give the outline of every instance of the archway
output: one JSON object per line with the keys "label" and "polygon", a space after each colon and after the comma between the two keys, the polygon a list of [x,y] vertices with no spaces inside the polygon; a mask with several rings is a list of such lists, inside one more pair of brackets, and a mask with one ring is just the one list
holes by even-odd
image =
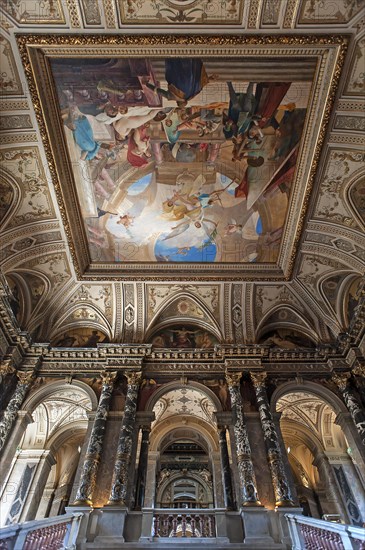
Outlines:
{"label": "archway", "polygon": [[339,410],[336,406],[338,398],[334,395],[326,400],[326,388],[316,392],[315,384],[309,384],[304,388],[287,388],[288,391],[274,394],[276,409],[281,415],[280,424],[288,454],[289,462],[294,474],[299,499],[306,506],[308,515],[319,517],[339,516],[345,521],[360,526],[364,520],[364,513],[362,506],[364,491],[360,475],[349,444],[340,426],[335,423]]}

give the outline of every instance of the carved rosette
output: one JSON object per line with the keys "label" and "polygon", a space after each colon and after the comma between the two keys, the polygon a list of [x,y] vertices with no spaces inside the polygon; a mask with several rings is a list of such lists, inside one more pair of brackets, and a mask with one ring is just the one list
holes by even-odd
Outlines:
{"label": "carved rosette", "polygon": [[17,375],[19,380],[12,397],[9,402],[7,407],[0,422],[0,451],[2,450],[16,418],[26,394],[34,379],[34,371],[19,372],[18,370]]}
{"label": "carved rosette", "polygon": [[349,372],[332,374],[332,379],[338,387],[342,394],[345,404],[349,411],[362,441],[363,445],[365,445],[365,415],[364,411],[353,392],[351,388],[348,384],[348,381],[351,375]]}
{"label": "carved rosette", "polygon": [[240,391],[240,380],[243,374],[239,373],[230,374],[226,373],[226,377],[229,389],[234,419],[234,430],[237,452],[237,462],[239,475],[243,498],[243,506],[261,505],[258,497],[256,480],[251,455],[251,450],[247,433],[242,407],[242,399]]}
{"label": "carved rosette", "polygon": [[139,386],[142,378],[142,374],[139,370],[138,372],[125,373],[128,381],[128,386],[122,424],[119,438],[111,491],[108,504],[121,505],[126,505],[126,500],[128,476],[128,472],[132,449],[133,441],[133,435],[136,412]]}
{"label": "carved rosette", "polygon": [[265,386],[266,373],[251,373],[251,377],[255,390],[257,402],[267,453],[270,471],[275,495],[275,503],[277,507],[290,506],[294,506],[290,489],[284,466],[280,444],[274,421],[273,421]]}
{"label": "carved rosette", "polygon": [[106,425],[114,383],[118,372],[114,372],[105,372],[101,373],[102,383],[102,389],[96,413],[93,427],[91,433],[86,453],[80,478],[80,484],[78,488],[74,505],[92,505],[92,497],[96,482],[96,476],[101,457],[102,448]]}

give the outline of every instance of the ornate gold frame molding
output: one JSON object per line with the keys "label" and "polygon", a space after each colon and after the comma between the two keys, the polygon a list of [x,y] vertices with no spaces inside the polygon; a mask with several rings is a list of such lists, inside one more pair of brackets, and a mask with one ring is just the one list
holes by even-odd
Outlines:
{"label": "ornate gold frame molding", "polygon": [[[139,36],[107,35],[21,35],[16,37],[26,75],[44,147],[71,253],[78,279],[95,280],[110,278],[117,280],[188,280],[192,281],[209,280],[289,280],[292,275],[294,264],[309,201],[342,68],[348,43],[347,36],[171,36],[161,35]],[[77,207],[78,200],[57,106],[57,99],[49,62],[50,58],[79,57],[163,57],[174,56],[224,57],[237,58],[242,57],[268,59],[283,57],[316,59],[316,66],[306,123],[301,144],[295,179],[279,256],[276,264],[219,263],[185,264],[127,263],[123,264],[91,262],[83,222]]]}

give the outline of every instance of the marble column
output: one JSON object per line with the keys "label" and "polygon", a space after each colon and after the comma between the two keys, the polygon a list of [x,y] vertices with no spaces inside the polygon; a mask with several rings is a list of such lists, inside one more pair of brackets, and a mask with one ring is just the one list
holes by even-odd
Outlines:
{"label": "marble column", "polygon": [[4,447],[5,443],[22,404],[26,394],[34,379],[34,371],[19,372],[18,370],[17,375],[19,380],[16,387],[13,395],[9,402],[7,407],[0,422],[0,453]]}
{"label": "marble column", "polygon": [[142,426],[141,429],[142,436],[137,474],[136,491],[135,510],[141,510],[144,505],[146,482],[148,460],[149,440],[149,435],[151,430],[150,426]]}
{"label": "marble column", "polygon": [[80,477],[79,485],[73,505],[76,506],[82,505],[83,506],[92,504],[92,497],[95,486],[98,467],[100,462],[106,425],[114,382],[118,372],[105,372],[101,373],[102,383],[102,389],[96,413],[94,422],[89,441]]}
{"label": "marble column", "polygon": [[225,507],[229,510],[234,510],[234,501],[232,487],[231,471],[230,466],[228,450],[226,434],[226,426],[218,426],[219,432],[219,441],[221,464],[221,468],[223,480],[223,487],[224,499]]}
{"label": "marble column", "polygon": [[128,386],[121,429],[118,444],[116,459],[114,469],[111,492],[108,503],[110,505],[117,505],[126,506],[127,487],[128,479],[128,471],[132,450],[134,425],[136,414],[137,402],[139,386],[142,378],[142,372],[133,372],[125,373],[128,381]]}
{"label": "marble column", "polygon": [[316,449],[314,456],[313,464],[318,470],[320,480],[323,487],[322,491],[316,489],[320,496],[320,503],[324,513],[329,514],[338,514],[343,518],[346,523],[349,521],[340,491],[336,482],[335,475],[327,456],[322,450]]}
{"label": "marble column", "polygon": [[240,481],[240,486],[242,493],[242,506],[260,506],[261,504],[258,497],[256,479],[251,454],[251,450],[248,438],[242,407],[242,399],[240,389],[240,380],[243,373],[226,373],[226,377],[230,394],[232,409],[234,420],[234,430],[237,452],[237,463]]}
{"label": "marble column", "polygon": [[348,384],[348,380],[351,375],[348,371],[343,373],[336,373],[332,375],[332,379],[335,383],[341,392],[345,403],[350,413],[357,430],[361,439],[363,445],[365,445],[365,413],[362,407],[358,401],[352,390]]}
{"label": "marble column", "polygon": [[282,507],[295,506],[292,497],[288,480],[285,470],[279,439],[272,416],[265,386],[266,373],[251,373],[251,377],[255,390],[257,403],[263,432],[272,482],[275,495],[275,506]]}
{"label": "marble column", "polygon": [[360,397],[365,407],[365,361],[363,360],[357,359],[355,362],[351,372],[354,377],[355,383],[360,395]]}

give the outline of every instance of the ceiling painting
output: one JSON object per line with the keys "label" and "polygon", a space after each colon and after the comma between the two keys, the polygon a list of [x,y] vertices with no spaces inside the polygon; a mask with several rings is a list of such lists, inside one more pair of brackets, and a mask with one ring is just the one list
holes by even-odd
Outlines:
{"label": "ceiling painting", "polygon": [[221,74],[212,72],[215,62],[191,58],[164,59],[164,61],[135,59],[53,60],[52,65],[68,149],[72,160],[77,191],[92,261],[136,262],[273,262],[277,260],[309,97],[310,87],[307,82],[248,82],[236,75],[240,73],[240,62],[229,60],[234,81],[221,82]]}
{"label": "ceiling painting", "polygon": [[[290,267],[288,261],[300,229],[300,211],[314,168],[310,158],[315,151],[326,89],[316,68],[322,54],[322,46],[315,46],[311,56],[297,49],[273,46],[271,55],[259,56],[240,43],[241,54],[227,55],[234,50],[221,48],[220,53],[212,58],[212,48],[193,57],[179,56],[179,48],[175,48],[176,56],[166,57],[167,48],[154,49],[160,55],[140,57],[128,53],[127,47],[109,48],[107,54],[92,55],[86,43],[78,49],[66,48],[64,56],[52,46],[46,46],[47,60],[41,54],[42,48],[32,50],[31,56],[40,56],[38,69],[33,66],[41,101],[55,100],[54,108],[44,112],[51,139],[62,198],[65,203],[75,255],[81,275],[87,272],[99,275],[114,270],[114,275],[131,276],[142,272],[180,275],[180,267],[186,270],[197,267],[200,278],[207,268],[213,273],[217,264],[226,277],[238,269],[240,276],[267,272],[271,268],[278,278]],[[333,64],[338,51],[336,45],[332,54],[321,61],[325,66]],[[41,79],[41,75],[49,79],[50,89]],[[59,149],[60,140],[65,145],[63,151]]]}

